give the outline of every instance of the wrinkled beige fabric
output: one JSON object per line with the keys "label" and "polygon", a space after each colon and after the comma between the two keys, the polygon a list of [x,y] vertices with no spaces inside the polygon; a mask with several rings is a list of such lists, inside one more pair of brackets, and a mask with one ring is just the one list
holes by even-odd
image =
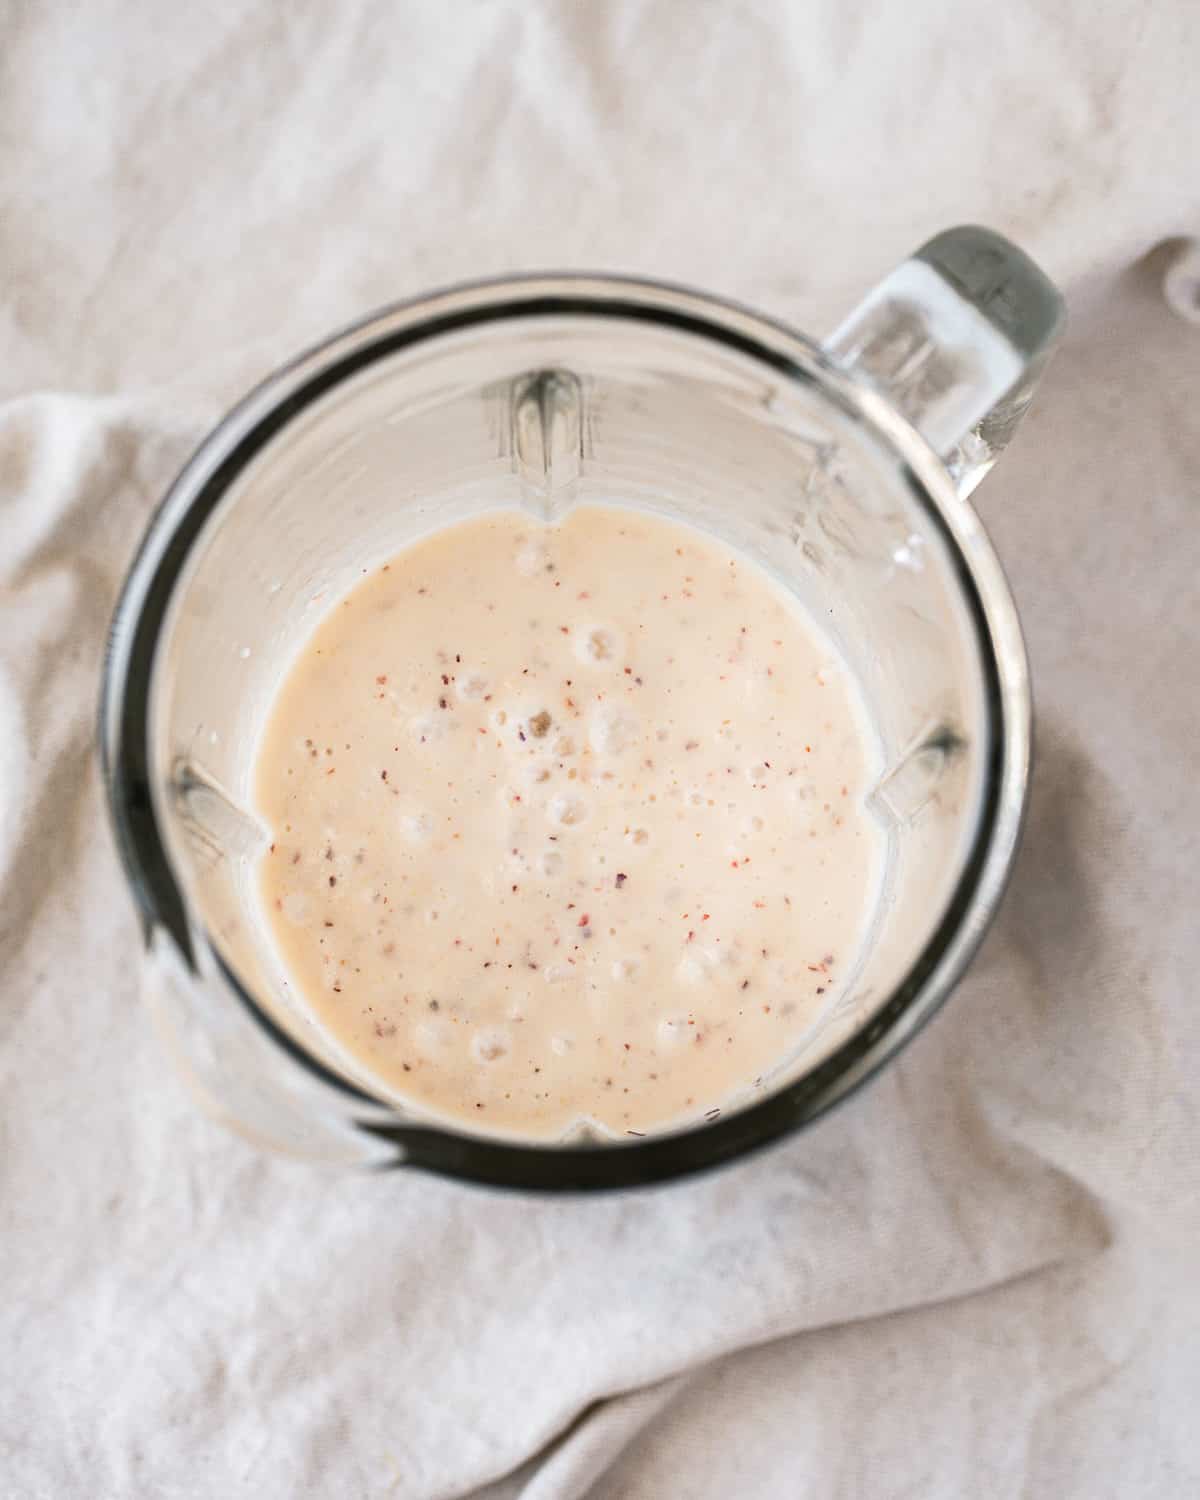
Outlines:
{"label": "wrinkled beige fabric", "polygon": [[[1196,1007],[1200,593],[1200,332],[1163,301],[1157,241],[1200,230],[1200,124],[1194,84],[1200,20],[1188,5],[983,4],[571,5],[45,5],[0,0],[0,1336],[0,1494],[13,1497],[452,1496],[727,1498],[1183,1497],[1199,1493],[1200,1010]],[[543,265],[629,270],[698,283],[821,333],[884,271],[935,229],[969,219],[994,224],[1032,251],[1071,296],[1074,323],[1024,432],[977,497],[1010,575],[1028,634],[1039,709],[1039,753],[1029,830],[1009,899],[967,982],[896,1067],[805,1135],[747,1164],[666,1191],[593,1201],[529,1202],[407,1176],[333,1178],[259,1155],[196,1113],[138,1005],[139,937],[108,835],[91,737],[106,622],[135,540],[171,473],[210,422],[275,361],[372,306],[454,278]]]}

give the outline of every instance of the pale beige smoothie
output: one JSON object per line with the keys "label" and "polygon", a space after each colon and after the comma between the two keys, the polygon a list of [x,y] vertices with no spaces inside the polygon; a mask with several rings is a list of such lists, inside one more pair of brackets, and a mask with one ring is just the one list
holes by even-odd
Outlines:
{"label": "pale beige smoothie", "polygon": [[256,801],[273,839],[259,869],[262,905],[289,978],[327,1029],[370,1075],[426,1115],[508,1135],[554,1139],[582,1119],[616,1134],[644,1133],[709,1114],[753,1090],[811,1035],[853,968],[877,894],[883,840],[863,801],[877,766],[865,715],[848,672],[814,621],[755,564],[699,532],[631,509],[582,506],[551,527],[505,510],[435,533],[366,575],[301,649],[273,705],[256,759]]}

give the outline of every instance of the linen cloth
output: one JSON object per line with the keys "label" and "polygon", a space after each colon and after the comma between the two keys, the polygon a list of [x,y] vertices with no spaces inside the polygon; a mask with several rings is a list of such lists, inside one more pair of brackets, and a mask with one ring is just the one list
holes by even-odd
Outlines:
{"label": "linen cloth", "polygon": [[[1200,1011],[1198,1004],[1200,331],[1163,301],[1164,239],[1200,232],[1200,12],[1180,0],[760,4],[614,3],[77,5],[0,0],[0,1370],[0,1497],[393,1497],[549,1500],[1189,1496],[1200,1494]],[[1029,830],[1008,900],[974,968],[941,1015],[871,1087],[799,1138],[719,1174],[656,1191],[571,1202],[515,1198],[410,1175],[335,1177],[259,1154],[194,1111],[139,1007],[140,939],[105,823],[92,727],[106,623],[138,534],[181,459],[227,405],[282,357],[376,305],[457,278],[539,266],[621,270],[677,279],[741,298],[818,334],[931,232],[966,220],[991,224],[1024,245],[1070,295],[1073,324],[1018,441],[976,497],[1009,572],[1028,636],[1040,718]]]}

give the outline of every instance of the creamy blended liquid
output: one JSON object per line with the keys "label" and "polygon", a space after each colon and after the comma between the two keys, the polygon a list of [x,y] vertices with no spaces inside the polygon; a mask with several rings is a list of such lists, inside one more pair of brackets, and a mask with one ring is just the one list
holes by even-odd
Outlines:
{"label": "creamy blended liquid", "polygon": [[554,1138],[582,1117],[614,1133],[644,1132],[716,1110],[782,1063],[836,998],[855,959],[876,893],[882,839],[862,803],[875,765],[864,716],[845,668],[811,621],[756,565],[698,532],[636,511],[587,505],[552,527],[504,510],[431,535],[372,572],[328,616],[292,666],[269,716],[256,767],[256,798],[273,840],[259,870],[263,908],[291,978],[323,1024],[364,1069],[429,1114],[508,1134]]}

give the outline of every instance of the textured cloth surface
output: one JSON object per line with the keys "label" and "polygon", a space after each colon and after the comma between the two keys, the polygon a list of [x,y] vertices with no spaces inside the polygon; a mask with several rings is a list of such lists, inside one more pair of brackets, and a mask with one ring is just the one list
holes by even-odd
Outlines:
{"label": "textured cloth surface", "polygon": [[[1199,12],[1185,3],[709,4],[138,5],[0,2],[0,1265],[0,1495],[5,1497],[484,1496],[488,1499],[795,1497],[1182,1497],[1200,1494],[1200,1137],[1197,966],[1200,331],[1166,306],[1158,241],[1200,231]],[[334,1177],[260,1155],[195,1112],[139,1006],[139,937],[105,824],[91,737],[105,626],[135,541],[166,481],[206,426],[273,362],[370,307],[458,277],[543,266],[626,270],[697,283],[822,333],[891,265],[937,228],[974,219],[1015,236],[1069,292],[1074,322],[1022,434],[976,498],[1011,577],[1028,635],[1039,709],[1038,761],[1028,833],[1009,898],[975,966],[941,1016],[873,1086],[804,1135],[744,1165],[666,1190],[594,1201],[531,1202],[409,1176]]]}

